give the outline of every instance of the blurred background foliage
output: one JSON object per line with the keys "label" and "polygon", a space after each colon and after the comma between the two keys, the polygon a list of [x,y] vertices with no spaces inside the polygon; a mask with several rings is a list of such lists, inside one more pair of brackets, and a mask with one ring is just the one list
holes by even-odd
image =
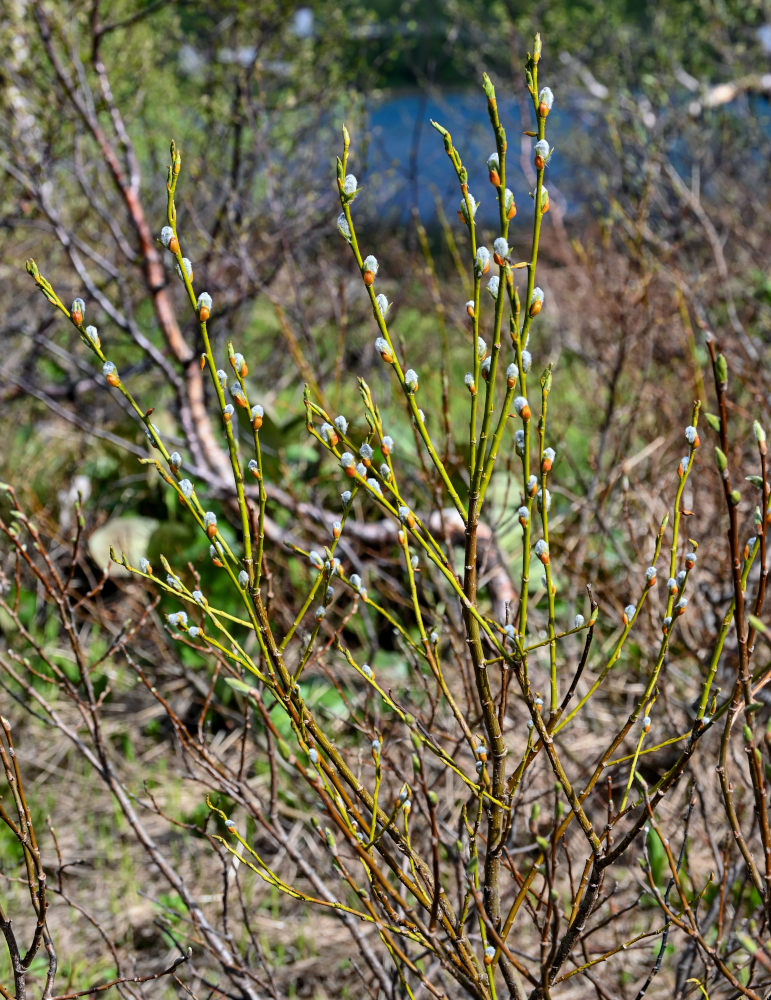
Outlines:
{"label": "blurred background foliage", "polygon": [[[479,83],[483,70],[494,78],[509,134],[509,183],[520,206],[511,244],[524,256],[529,233],[530,139],[520,137],[524,87],[520,67],[535,30],[545,39],[541,78],[557,95],[548,133],[556,149],[538,276],[548,298],[532,347],[536,369],[557,361],[551,406],[558,461],[554,514],[563,538],[560,564],[579,590],[591,578],[603,603],[620,609],[630,598],[626,567],[646,563],[651,533],[665,511],[661,482],[673,481],[693,398],[709,399],[699,324],[711,326],[730,352],[737,414],[769,417],[769,206],[768,6],[763,0],[476,2],[221,2],[10,0],[0,28],[0,317],[0,477],[14,483],[33,517],[62,545],[72,532],[74,499],[83,492],[88,529],[141,515],[141,542],[152,559],[163,550],[195,562],[214,598],[217,585],[201,547],[165,489],[135,458],[148,454],[143,432],[104,390],[79,337],[32,292],[23,261],[33,255],[66,302],[81,294],[111,356],[172,445],[184,441],[173,387],[138,345],[165,350],[145,268],[146,254],[96,133],[116,152],[155,237],[165,221],[165,164],[172,135],[184,153],[178,203],[180,234],[196,268],[196,285],[214,297],[212,332],[220,358],[229,339],[245,354],[265,405],[264,442],[268,477],[295,500],[337,510],[340,484],[304,434],[301,384],[363,431],[356,377],[368,379],[414,482],[416,507],[430,505],[410,427],[373,345],[376,333],[356,268],[334,225],[339,207],[333,167],[343,120],[354,138],[354,168],[363,189],[354,206],[362,247],[380,259],[379,287],[393,302],[391,328],[406,357],[421,360],[421,395],[451,469],[460,475],[466,444],[464,374],[470,342],[464,309],[469,287],[465,233],[455,214],[457,195],[440,140],[428,127],[429,112],[459,122],[474,193],[491,205],[484,160],[493,147]],[[151,710],[138,732],[121,732],[122,711],[139,712],[130,672],[115,663],[110,668],[115,734],[127,758],[149,759],[168,734]],[[718,560],[716,479],[709,470],[696,479],[689,505],[698,510],[705,568]],[[702,608],[679,638],[686,663],[705,655],[698,624],[720,618],[721,580],[704,570]],[[517,491],[502,480],[490,514],[503,550],[513,538]],[[196,328],[168,259],[163,259],[164,281],[195,352]],[[30,597],[24,621],[51,645],[56,622]],[[181,686],[169,639],[161,630],[148,644],[148,659],[167,659],[172,683]],[[279,527],[313,537],[284,500],[270,509]],[[82,571],[91,585],[106,562],[104,542]],[[228,691],[221,685],[219,727],[233,729]],[[73,782],[87,788],[88,770],[65,757]],[[290,591],[304,583],[288,565],[281,579]],[[0,619],[0,644],[19,640]],[[736,439],[736,461],[749,452],[750,440]],[[93,847],[95,869],[111,856]],[[144,607],[145,593],[121,598]],[[154,916],[137,904],[138,924]],[[201,805],[187,790],[184,809]]]}

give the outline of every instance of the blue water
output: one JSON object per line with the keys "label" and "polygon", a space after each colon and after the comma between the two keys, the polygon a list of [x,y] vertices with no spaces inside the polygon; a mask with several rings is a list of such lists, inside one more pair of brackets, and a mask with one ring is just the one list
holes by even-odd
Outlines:
{"label": "blue water", "polygon": [[[489,182],[486,159],[496,148],[485,97],[480,87],[479,92],[463,91],[449,92],[440,97],[411,94],[390,95],[369,109],[369,143],[364,162],[351,161],[351,169],[370,190],[370,195],[376,191],[378,208],[382,220],[404,223],[416,206],[422,219],[429,223],[437,218],[436,201],[440,200],[447,215],[453,217],[460,204],[459,184],[454,168],[444,149],[442,137],[431,125],[431,118],[448,129],[469,175],[469,190],[480,204],[476,220],[487,226],[494,226],[498,217],[496,192]],[[547,123],[547,134],[556,151],[546,170],[545,183],[561,195],[568,211],[576,207],[580,197],[580,178],[566,153],[569,139],[564,130],[574,117],[560,112],[555,105]],[[523,126],[518,105],[515,100],[498,99],[499,116],[506,130],[508,144],[506,185],[513,191],[519,211],[529,214],[531,203],[529,195],[532,185],[521,169],[521,133],[523,128],[534,129],[534,117]],[[529,164],[533,160],[529,152],[535,140],[526,138]]]}
{"label": "blue water", "polygon": [[[424,223],[430,226],[437,220],[437,198],[452,221],[460,202],[458,180],[439,133],[429,124],[432,118],[447,128],[469,174],[469,189],[480,204],[476,222],[495,228],[498,219],[496,193],[490,184],[485,160],[496,149],[485,97],[480,89],[451,91],[439,96],[411,92],[385,95],[379,103],[370,102],[366,137],[352,135],[354,155],[349,167],[366,189],[366,197],[356,205],[375,216],[380,224],[404,225],[416,206]],[[566,109],[556,101],[547,121],[546,136],[555,151],[544,176],[553,201],[569,216],[596,209],[599,202],[592,165],[607,142],[607,129],[596,105],[589,111],[578,97]],[[507,185],[513,191],[519,213],[530,218],[530,191],[533,185],[532,154],[533,139],[525,139],[530,177],[522,170],[522,130],[536,127],[532,112],[523,125],[518,103],[502,96],[498,87],[499,116],[508,134]],[[753,119],[754,133],[771,138],[771,105],[762,97],[749,95],[714,113],[733,115],[735,121]],[[687,177],[701,151],[676,141],[668,150],[681,176]],[[704,120],[703,142],[713,142],[713,150],[721,144],[717,134],[710,136],[708,122]]]}

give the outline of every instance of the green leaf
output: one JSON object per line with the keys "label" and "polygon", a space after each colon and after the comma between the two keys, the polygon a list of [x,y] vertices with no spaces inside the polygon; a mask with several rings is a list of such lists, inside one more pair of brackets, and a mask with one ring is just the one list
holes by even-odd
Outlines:
{"label": "green leaf", "polygon": [[718,416],[712,413],[705,412],[704,416],[707,423],[710,428],[718,433],[720,430],[720,420]]}
{"label": "green leaf", "polygon": [[651,827],[648,832],[646,842],[652,877],[654,882],[658,887],[662,887],[666,876],[668,872],[667,856],[662,842],[657,832]]}

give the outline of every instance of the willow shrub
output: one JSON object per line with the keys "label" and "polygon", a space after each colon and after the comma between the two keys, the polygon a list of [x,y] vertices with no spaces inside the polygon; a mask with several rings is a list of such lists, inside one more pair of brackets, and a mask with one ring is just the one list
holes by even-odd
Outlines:
{"label": "willow shrub", "polygon": [[[170,445],[112,360],[80,297],[68,308],[32,260],[26,268],[49,302],[73,323],[102,370],[106,386],[134,413],[155,452],[146,460],[178,498],[229,595],[210,601],[193,566],[177,565],[173,551],[152,563],[115,553],[113,559],[173,603],[166,619],[171,636],[219,665],[258,733],[272,777],[270,802],[248,791],[249,774],[210,770],[209,785],[229,795],[230,812],[209,801],[220,830],[214,838],[269,886],[304,906],[324,908],[343,919],[372,978],[372,996],[546,997],[613,993],[631,977],[643,995],[656,975],[667,976],[667,994],[762,997],[771,982],[771,957],[766,949],[771,911],[771,840],[768,795],[769,744],[756,695],[769,670],[753,667],[766,581],[766,443],[756,422],[755,528],[747,545],[741,539],[745,504],[734,486],[726,417],[727,361],[708,335],[717,404],[708,416],[724,490],[729,552],[724,581],[733,595],[711,639],[711,658],[674,684],[671,656],[698,574],[698,511],[684,527],[684,497],[701,451],[700,402],[683,408],[683,455],[676,469],[661,469],[660,492],[669,496],[670,512],[650,538],[646,561],[623,568],[630,599],[621,614],[571,590],[561,578],[560,463],[549,406],[553,374],[540,328],[550,304],[538,282],[539,241],[548,203],[549,116],[554,94],[539,81],[541,42],[537,36],[524,74],[533,112],[532,234],[527,260],[519,260],[509,244],[509,227],[517,209],[493,83],[483,80],[495,148],[486,164],[498,218],[495,232],[482,236],[463,158],[445,127],[433,122],[456,174],[470,296],[464,305],[446,288],[444,307],[465,309],[467,372],[437,407],[425,386],[440,379],[437,359],[412,355],[409,331],[393,331],[376,257],[359,244],[356,201],[365,196],[348,166],[352,143],[346,130],[336,172],[341,205],[337,224],[371,305],[376,350],[400,396],[414,441],[384,420],[374,391],[360,378],[361,413],[349,421],[304,391],[306,429],[341,496],[339,509],[288,527],[309,537],[307,546],[292,541],[292,616],[280,613],[270,574],[287,559],[269,525],[281,517],[280,488],[264,476],[260,372],[230,343],[227,359],[215,356],[209,334],[218,314],[178,220],[175,201],[182,174],[181,154],[173,142],[167,179],[168,211],[159,239],[175,262],[197,329],[229,486],[210,495],[198,459]],[[302,852],[314,864],[284,872],[286,833],[274,802],[298,797],[308,804]],[[345,719],[330,718],[310,695],[324,676],[345,704]],[[503,495],[512,530],[502,551],[486,514]],[[363,549],[368,539],[395,550],[398,568],[382,574]],[[714,806],[697,799],[693,781],[717,765]],[[205,733],[186,736],[185,752],[206,760]],[[462,440],[465,468],[451,464],[449,442]],[[653,774],[644,764],[666,748],[666,762]],[[730,662],[730,684],[716,687],[717,669]],[[458,434],[458,398],[465,400],[466,430]],[[390,634],[387,655],[371,636]]]}

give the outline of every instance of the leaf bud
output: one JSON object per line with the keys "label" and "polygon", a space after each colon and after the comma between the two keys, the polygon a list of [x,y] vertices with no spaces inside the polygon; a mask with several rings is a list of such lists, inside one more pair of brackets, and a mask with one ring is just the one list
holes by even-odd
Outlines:
{"label": "leaf bud", "polygon": [[540,117],[545,118],[547,117],[552,107],[554,98],[552,90],[547,86],[542,89],[539,95],[539,101],[538,112]]}
{"label": "leaf bud", "polygon": [[489,269],[490,259],[490,252],[484,245],[477,248],[475,259],[475,271],[478,277],[487,273]]}
{"label": "leaf bud", "polygon": [[379,265],[377,259],[372,255],[368,255],[363,262],[362,271],[364,282],[368,287],[372,285],[377,274]]}
{"label": "leaf bud", "polygon": [[517,415],[527,422],[531,417],[531,411],[526,397],[523,396],[519,396],[515,398],[513,405]]}
{"label": "leaf bud", "polygon": [[536,286],[533,291],[531,298],[529,309],[529,315],[532,317],[536,316],[542,310],[544,299],[544,292],[540,287]]}
{"label": "leaf bud", "polygon": [[471,193],[467,192],[466,196],[462,198],[458,214],[461,220],[467,225],[469,224],[469,219],[473,220],[478,209],[478,203]]}
{"label": "leaf bud", "polygon": [[231,395],[237,405],[243,408],[247,408],[249,405],[243,390],[239,384],[235,383],[231,388]]}
{"label": "leaf bud", "polygon": [[544,139],[537,141],[534,148],[534,164],[537,170],[542,170],[549,158],[550,154],[550,147],[548,141]]}
{"label": "leaf bud", "polygon": [[727,385],[727,362],[725,357],[723,354],[719,354],[716,359],[715,365],[715,369],[719,385],[724,389]]}
{"label": "leaf bud", "polygon": [[235,371],[241,378],[245,378],[248,374],[248,366],[242,353],[235,352],[230,359],[231,365]]}
{"label": "leaf bud", "polygon": [[[259,404],[255,404],[251,409],[250,414],[250,418],[254,429],[258,430],[262,427],[264,414],[263,406]],[[240,405],[246,405],[245,401],[244,403]]]}
{"label": "leaf bud", "polygon": [[753,429],[756,440],[759,446],[760,453],[765,456],[766,452],[766,433],[759,421],[755,420],[753,424]]}
{"label": "leaf bud", "polygon": [[197,302],[197,309],[199,320],[202,322],[206,322],[210,316],[212,305],[212,298],[208,293],[202,292],[199,296]]}
{"label": "leaf bud", "polygon": [[154,448],[159,448],[158,440],[160,433],[159,428],[154,423],[148,423],[145,429],[145,435],[148,442]]}
{"label": "leaf bud", "polygon": [[409,394],[414,395],[418,388],[418,376],[415,370],[409,368],[404,375],[404,384]]}
{"label": "leaf bud", "polygon": [[718,416],[712,413],[705,412],[704,416],[707,423],[710,428],[718,433],[720,430],[720,420]]}
{"label": "leaf bud", "polygon": [[190,282],[193,278],[193,268],[192,263],[189,258],[182,258],[181,266],[177,261],[176,267],[177,273],[180,279],[183,279],[183,270]]}
{"label": "leaf bud", "polygon": [[334,448],[340,440],[333,425],[325,421],[320,428],[320,436],[324,442]]}
{"label": "leaf bud", "polygon": [[494,152],[487,158],[487,166],[489,174],[490,183],[498,189],[501,185],[499,170],[500,165],[498,153]]}
{"label": "leaf bud", "polygon": [[179,251],[179,244],[172,227],[167,225],[162,228],[160,235],[160,240],[163,246],[173,254],[177,254]]}
{"label": "leaf bud", "polygon": [[380,354],[383,361],[390,364],[394,363],[394,356],[391,348],[386,339],[382,337],[378,337],[375,341],[375,348]]}
{"label": "leaf bud", "polygon": [[402,523],[406,525],[409,529],[413,529],[415,525],[415,518],[413,513],[407,506],[401,505],[398,509],[398,516]]}
{"label": "leaf bud", "polygon": [[352,236],[349,225],[344,212],[342,212],[338,215],[337,222],[337,226],[339,231],[345,240],[351,244]]}
{"label": "leaf bud", "polygon": [[85,311],[85,304],[82,298],[76,298],[72,303],[70,316],[71,320],[76,326],[80,326],[82,324]]}
{"label": "leaf bud", "polygon": [[112,387],[116,387],[120,385],[120,379],[116,367],[112,361],[106,361],[103,365],[103,373],[108,383]]}
{"label": "leaf bud", "polygon": [[495,263],[499,266],[504,266],[505,260],[509,253],[509,246],[507,241],[504,237],[499,237],[494,241],[493,248],[493,254]]}

